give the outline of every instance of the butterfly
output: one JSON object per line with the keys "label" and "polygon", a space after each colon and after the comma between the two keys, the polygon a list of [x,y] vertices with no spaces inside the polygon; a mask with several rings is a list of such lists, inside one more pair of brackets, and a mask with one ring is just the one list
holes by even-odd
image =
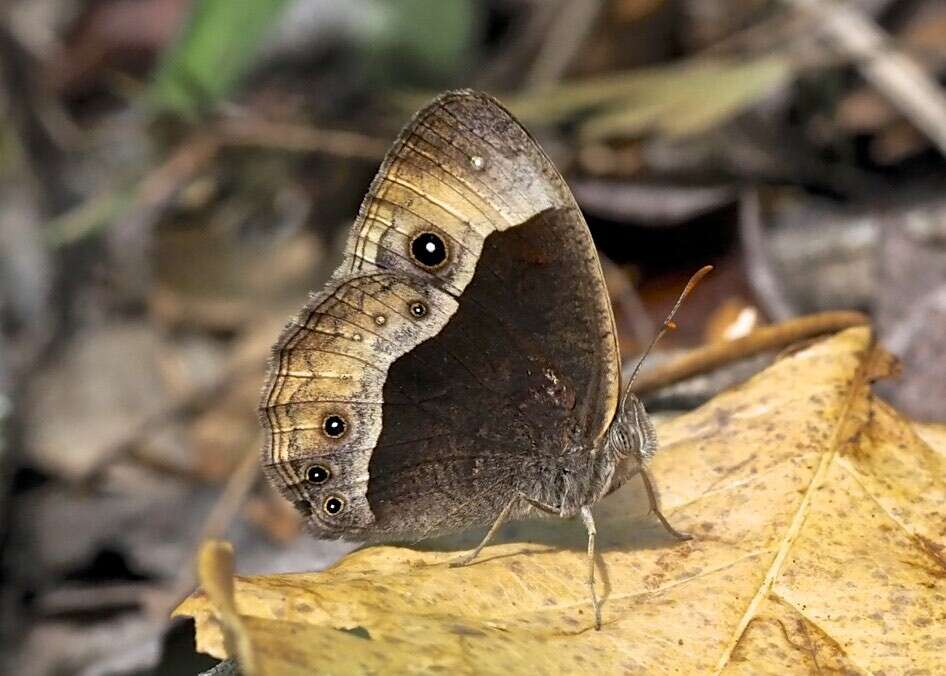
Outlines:
{"label": "butterfly", "polygon": [[658,448],[654,429],[638,397],[621,389],[620,359],[612,309],[592,236],[567,185],[536,141],[502,105],[486,94],[465,90],[443,94],[416,114],[388,152],[352,226],[340,267],[284,331],[275,346],[260,408],[266,438],[261,461],[267,477],[297,508],[316,537],[371,541],[415,540],[474,527],[491,526],[481,544],[456,564],[470,564],[505,521],[543,512],[566,518],[579,517],[588,531],[588,582],[598,627],[601,611],[594,586],[595,525],[591,507],[636,474],[642,476],[652,510],[671,533],[685,539],[662,515],[646,463]]}

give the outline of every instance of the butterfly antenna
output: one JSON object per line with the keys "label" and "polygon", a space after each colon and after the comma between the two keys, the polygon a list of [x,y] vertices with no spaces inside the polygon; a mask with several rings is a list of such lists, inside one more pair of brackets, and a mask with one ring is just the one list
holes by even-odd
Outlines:
{"label": "butterfly antenna", "polygon": [[625,389],[625,400],[630,390],[631,386],[635,380],[644,362],[654,347],[667,331],[676,328],[673,318],[685,299],[708,273],[713,270],[713,266],[706,265],[692,275],[661,327],[652,340],[642,355],[635,368]]}

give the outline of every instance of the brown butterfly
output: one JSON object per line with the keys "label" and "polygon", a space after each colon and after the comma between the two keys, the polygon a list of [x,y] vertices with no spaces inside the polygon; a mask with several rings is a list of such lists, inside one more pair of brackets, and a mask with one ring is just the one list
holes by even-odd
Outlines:
{"label": "brown butterfly", "polygon": [[367,541],[420,539],[462,529],[492,525],[483,542],[457,565],[471,562],[504,521],[543,511],[565,518],[580,516],[588,532],[589,582],[598,627],[601,617],[594,588],[595,525],[590,507],[636,474],[643,478],[652,510],[671,533],[685,539],[661,515],[646,463],[658,447],[653,428],[638,397],[620,391],[620,363],[612,310],[592,237],[568,187],[531,135],[493,98],[470,90],[442,95],[417,114],[390,149],[360,209],[339,268],[278,340],[260,407],[266,438],[262,465],[270,481],[295,505],[317,537]]}

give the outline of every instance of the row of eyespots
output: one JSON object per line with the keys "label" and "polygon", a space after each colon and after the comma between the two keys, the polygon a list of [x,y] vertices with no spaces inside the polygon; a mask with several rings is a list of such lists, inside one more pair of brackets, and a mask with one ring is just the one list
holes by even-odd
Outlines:
{"label": "row of eyespots", "polygon": [[[443,263],[447,256],[445,244],[437,234],[424,232],[413,238],[411,245],[412,254],[423,266],[436,267]],[[333,439],[337,439],[343,436],[347,430],[347,423],[340,414],[330,414],[324,419],[322,428],[325,435]],[[331,471],[323,465],[313,464],[306,469],[305,475],[308,482],[317,485],[325,484],[331,477]],[[330,495],[323,503],[323,509],[327,514],[336,515],[344,508],[344,502],[342,498]],[[412,316],[418,319],[425,317],[428,312],[427,305],[420,300],[409,303],[409,310]],[[378,315],[375,319],[379,327],[387,321],[384,315]]]}
{"label": "row of eyespots", "polygon": [[[337,439],[343,436],[347,430],[347,423],[344,417],[336,413],[324,417],[322,428],[324,434],[333,439]],[[305,469],[305,477],[308,482],[317,485],[325,484],[331,477],[330,469],[320,464],[312,464]],[[335,515],[342,511],[344,504],[343,499],[334,495],[326,498],[323,504],[323,510],[330,515]]]}
{"label": "row of eyespots", "polygon": [[[319,464],[313,464],[308,467],[305,472],[306,480],[311,483],[317,485],[323,484],[331,478],[331,471],[326,467]],[[323,503],[323,510],[330,515],[335,515],[342,511],[344,504],[344,500],[337,496],[332,495],[327,497]]]}

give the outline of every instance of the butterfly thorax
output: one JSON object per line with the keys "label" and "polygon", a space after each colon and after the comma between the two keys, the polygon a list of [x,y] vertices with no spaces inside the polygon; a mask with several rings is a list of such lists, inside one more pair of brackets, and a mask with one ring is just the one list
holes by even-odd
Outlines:
{"label": "butterfly thorax", "polygon": [[576,446],[567,448],[555,458],[535,459],[536,466],[524,467],[521,476],[528,479],[520,482],[518,490],[532,508],[566,518],[576,515],[583,506],[595,502],[597,496],[605,493],[616,464],[612,458],[594,457],[591,449]]}
{"label": "butterfly thorax", "polygon": [[598,446],[590,449],[577,444],[568,446],[553,460],[544,459],[542,467],[529,468],[525,475],[536,478],[521,487],[522,493],[535,507],[567,518],[576,515],[584,505],[592,505],[618,488],[643,467],[656,451],[657,443],[655,430],[640,400],[630,393],[622,402],[621,407]]}

